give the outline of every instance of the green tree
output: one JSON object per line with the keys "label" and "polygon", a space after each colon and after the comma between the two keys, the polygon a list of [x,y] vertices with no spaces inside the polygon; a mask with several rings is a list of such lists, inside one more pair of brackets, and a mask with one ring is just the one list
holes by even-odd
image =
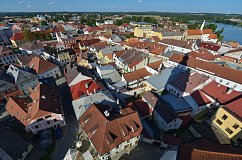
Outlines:
{"label": "green tree", "polygon": [[215,24],[210,23],[210,24],[205,25],[205,27],[203,28],[208,29],[212,29],[214,33],[217,29],[217,25]]}
{"label": "green tree", "polygon": [[29,42],[34,40],[33,39],[31,32],[28,30],[24,30],[24,40]]}

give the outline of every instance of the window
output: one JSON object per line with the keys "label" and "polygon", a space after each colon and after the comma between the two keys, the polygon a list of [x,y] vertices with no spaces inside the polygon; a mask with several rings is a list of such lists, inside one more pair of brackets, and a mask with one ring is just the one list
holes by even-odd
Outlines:
{"label": "window", "polygon": [[229,117],[228,116],[224,114],[222,117],[223,120],[225,120]]}
{"label": "window", "polygon": [[225,130],[230,134],[234,133],[233,132],[230,128],[227,127]]}
{"label": "window", "polygon": [[57,122],[56,118],[55,120],[54,118],[54,122]]}
{"label": "window", "polygon": [[40,127],[37,125],[33,127],[37,128],[35,129],[38,129]]}
{"label": "window", "polygon": [[217,124],[222,125],[222,123],[218,118],[216,121]]}
{"label": "window", "polygon": [[236,122],[233,126],[234,130],[235,129],[239,128],[239,126]]}
{"label": "window", "polygon": [[48,124],[50,124],[50,121],[45,122]]}

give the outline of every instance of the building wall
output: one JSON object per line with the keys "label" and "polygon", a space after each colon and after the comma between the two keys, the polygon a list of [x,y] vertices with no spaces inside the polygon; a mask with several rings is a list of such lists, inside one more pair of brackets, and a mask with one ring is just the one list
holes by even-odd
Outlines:
{"label": "building wall", "polygon": [[137,145],[140,138],[140,136],[136,136],[138,137],[135,137],[129,140],[122,143],[117,147],[112,149],[109,153],[106,154],[101,156],[99,154],[100,159],[103,160],[108,160],[110,156],[111,159],[118,155],[120,156],[124,154],[125,154],[125,152],[121,153],[120,152],[124,151],[124,150],[128,152],[130,149]]}
{"label": "building wall", "polygon": [[182,40],[183,36],[168,36],[164,37],[163,35],[162,39],[169,39]]}
{"label": "building wall", "polygon": [[[212,118],[212,125],[215,126],[221,130],[225,135],[233,141],[236,142],[238,138],[242,139],[242,122],[231,114],[232,113],[227,112],[224,108],[219,108],[215,115]],[[232,132],[233,133],[228,133],[227,129],[229,128]],[[238,126],[237,130],[236,128],[235,130],[234,126],[236,123]],[[225,119],[224,115],[228,117]]]}
{"label": "building wall", "polygon": [[57,68],[54,68],[50,70],[49,70],[46,72],[38,75],[39,79],[45,79],[43,78],[53,77],[55,79],[61,77],[62,75],[60,70],[59,67],[55,67]]}
{"label": "building wall", "polygon": [[16,62],[17,62],[17,54],[13,54],[11,55],[7,55],[3,57],[0,58],[0,65],[5,65],[12,64]]}
{"label": "building wall", "polygon": [[183,121],[181,119],[177,118],[168,124],[167,125],[165,129],[165,131],[177,129],[179,129]]}
{"label": "building wall", "polygon": [[140,37],[140,38],[144,37],[144,31],[143,30],[138,28],[137,26],[134,30],[134,36],[136,37]]}
{"label": "building wall", "polygon": [[71,58],[68,52],[64,52],[66,53],[62,53],[58,55],[58,59],[59,63],[61,66],[65,66],[71,62]]}
{"label": "building wall", "polygon": [[160,116],[156,111],[157,110],[154,110],[153,117],[153,119],[155,123],[160,130],[165,130],[167,126],[167,124],[163,118],[161,117]]}
{"label": "building wall", "polygon": [[184,53],[188,53],[192,51],[192,49],[183,48],[178,46],[175,46],[163,43],[160,42],[158,43],[166,46],[168,46],[168,47],[167,51],[175,50],[176,51]]}
{"label": "building wall", "polygon": [[48,128],[54,127],[52,128],[62,127],[66,125],[65,122],[63,115],[59,114],[55,114],[53,113],[49,115],[51,116],[49,118],[45,117],[39,118],[40,120],[35,119],[37,120],[31,122],[30,124],[26,126],[25,130],[29,132],[31,132],[35,134],[39,131],[44,130]]}

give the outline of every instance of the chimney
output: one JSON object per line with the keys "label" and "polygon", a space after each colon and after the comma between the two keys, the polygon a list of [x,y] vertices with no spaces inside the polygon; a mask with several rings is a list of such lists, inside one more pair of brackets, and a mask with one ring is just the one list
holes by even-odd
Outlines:
{"label": "chimney", "polygon": [[119,99],[118,97],[116,101],[117,105],[121,104],[120,103]]}

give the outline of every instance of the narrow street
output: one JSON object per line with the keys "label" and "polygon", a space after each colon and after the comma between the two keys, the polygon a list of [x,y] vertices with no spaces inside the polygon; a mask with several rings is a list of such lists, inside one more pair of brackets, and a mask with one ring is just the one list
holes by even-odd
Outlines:
{"label": "narrow street", "polygon": [[67,152],[69,148],[70,148],[74,145],[74,141],[77,139],[78,125],[75,115],[72,105],[72,102],[71,97],[67,83],[65,83],[58,86],[59,93],[61,94],[64,114],[66,123],[66,127],[62,129],[63,133],[63,137],[60,139],[56,141],[56,145],[55,150],[52,155],[52,159],[55,160],[62,160]]}

